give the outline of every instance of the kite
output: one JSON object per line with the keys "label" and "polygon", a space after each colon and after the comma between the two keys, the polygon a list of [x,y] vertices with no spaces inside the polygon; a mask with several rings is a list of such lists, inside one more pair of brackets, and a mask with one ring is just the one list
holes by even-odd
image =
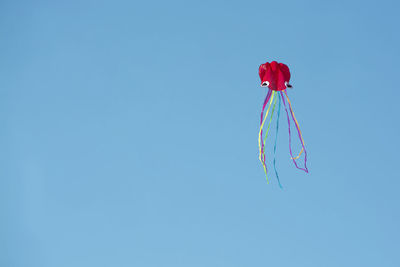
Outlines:
{"label": "kite", "polygon": [[[300,128],[293,111],[292,105],[285,89],[293,87],[289,84],[290,78],[290,72],[288,66],[282,63],[272,61],[271,63],[267,62],[265,64],[261,64],[259,68],[259,74],[261,81],[261,87],[268,87],[268,91],[262,107],[261,116],[259,136],[258,140],[259,144],[259,160],[261,161],[268,183],[268,172],[265,153],[266,141],[275,110],[277,99],[278,101],[275,141],[273,151],[274,155],[273,162],[274,171],[280,187],[282,188],[276,168],[276,159],[275,161],[276,150],[281,104],[282,102],[285,109],[287,117],[289,133],[289,150],[291,159],[296,167],[297,168],[308,173],[308,170],[306,165],[307,161],[307,153],[305,147],[304,142]],[[293,156],[292,150],[291,129],[291,118],[294,122],[301,145],[301,150],[297,156]],[[270,118],[266,128],[264,140],[263,139],[263,128],[270,112]],[[304,157],[304,166],[299,167],[297,160],[301,158],[303,153]],[[264,116],[264,111],[267,105],[268,103],[268,107]]]}

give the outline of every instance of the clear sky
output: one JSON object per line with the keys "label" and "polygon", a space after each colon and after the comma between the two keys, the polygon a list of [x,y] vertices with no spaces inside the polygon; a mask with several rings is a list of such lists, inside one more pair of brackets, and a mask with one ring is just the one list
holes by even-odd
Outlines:
{"label": "clear sky", "polygon": [[[0,267],[56,267],[119,266],[161,267],[280,266],[289,267],[400,266],[399,123],[400,22],[398,1],[141,1],[12,1],[0,0]],[[277,166],[284,189],[280,189],[273,174],[268,185],[257,155],[260,110],[266,93],[259,85],[258,68],[261,63],[273,60],[286,63],[291,68],[293,89],[288,91],[308,149],[310,174],[303,173],[294,167],[289,158],[287,124],[282,118],[277,151]],[[271,167],[271,156],[266,161]]]}

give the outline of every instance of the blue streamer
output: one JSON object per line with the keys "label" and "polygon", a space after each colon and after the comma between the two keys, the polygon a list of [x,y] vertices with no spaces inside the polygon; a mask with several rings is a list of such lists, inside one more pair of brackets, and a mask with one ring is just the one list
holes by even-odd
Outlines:
{"label": "blue streamer", "polygon": [[278,97],[279,101],[278,112],[277,118],[276,131],[275,141],[274,148],[274,155],[273,164],[277,180],[278,180],[279,185],[281,189],[283,189],[282,185],[281,185],[277,170],[276,169],[276,153],[277,139],[279,127],[279,121],[281,105],[281,97]]}

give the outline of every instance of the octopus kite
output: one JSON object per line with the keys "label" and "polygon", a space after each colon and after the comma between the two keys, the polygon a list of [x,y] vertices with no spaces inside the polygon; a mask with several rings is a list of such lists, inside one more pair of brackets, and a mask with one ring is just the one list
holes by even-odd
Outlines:
{"label": "octopus kite", "polygon": [[[290,78],[290,72],[288,66],[282,63],[274,61],[270,63],[268,62],[259,66],[259,74],[262,87],[268,87],[268,91],[262,107],[259,136],[259,160],[261,161],[268,183],[268,168],[267,170],[265,151],[266,141],[275,110],[277,99],[278,103],[276,125],[276,133],[275,137],[273,166],[279,185],[282,188],[276,168],[276,164],[275,159],[277,138],[279,126],[279,120],[281,105],[282,102],[286,112],[289,132],[289,150],[291,159],[296,167],[297,168],[308,173],[308,170],[306,165],[307,161],[307,154],[299,125],[294,114],[292,106],[285,89],[293,87],[289,84]],[[297,156],[293,156],[292,150],[291,129],[291,119],[294,122],[302,149]],[[267,126],[266,127],[265,136],[263,142],[263,130],[266,121],[269,114],[271,115]],[[304,154],[304,166],[299,167],[297,162]],[[264,116],[264,112],[267,105],[268,107]],[[272,108],[270,113],[271,106]]]}

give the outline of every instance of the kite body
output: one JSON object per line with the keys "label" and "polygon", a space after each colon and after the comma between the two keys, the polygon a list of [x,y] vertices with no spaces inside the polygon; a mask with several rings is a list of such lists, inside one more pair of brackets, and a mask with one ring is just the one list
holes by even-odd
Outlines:
{"label": "kite body", "polygon": [[282,63],[278,63],[274,60],[273,62],[260,65],[259,70],[259,74],[261,81],[261,86],[264,87],[266,86],[270,89],[274,91],[281,91],[286,89],[289,83],[290,79],[290,72],[288,66]]}
{"label": "kite body", "polygon": [[[259,66],[259,74],[261,81],[261,87],[268,87],[268,91],[262,108],[259,135],[259,159],[262,163],[268,182],[268,171],[266,163],[265,148],[270,127],[275,111],[276,103],[278,99],[278,103],[275,140],[274,149],[274,157],[273,164],[276,176],[280,187],[282,187],[280,183],[275,162],[276,144],[278,133],[281,104],[282,102],[286,112],[289,132],[289,150],[291,159],[296,167],[308,173],[308,170],[306,165],[307,159],[307,153],[304,145],[304,141],[297,121],[294,114],[292,106],[285,89],[293,87],[289,84],[290,78],[290,71],[287,65],[273,61],[271,63],[267,62]],[[291,121],[293,121],[301,144],[301,150],[297,156],[294,156],[292,152],[291,135]],[[299,166],[298,161],[304,154],[304,166]],[[265,136],[263,141],[263,132],[264,126],[266,129]],[[265,125],[268,115],[270,115],[269,123]],[[264,116],[264,114],[267,104],[268,106]]]}

